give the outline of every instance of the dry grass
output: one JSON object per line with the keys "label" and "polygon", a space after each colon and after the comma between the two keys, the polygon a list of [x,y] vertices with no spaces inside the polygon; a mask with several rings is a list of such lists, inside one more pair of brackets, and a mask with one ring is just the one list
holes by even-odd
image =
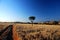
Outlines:
{"label": "dry grass", "polygon": [[[60,25],[47,25],[35,24],[33,26],[30,24],[12,24],[13,26],[13,31],[12,29],[13,33],[13,36],[14,40],[60,40]],[[9,25],[12,25],[7,23],[6,24],[4,23],[5,24],[0,24],[0,30],[4,29],[5,28]]]}
{"label": "dry grass", "polygon": [[[16,24],[14,25],[15,29],[15,30],[17,34],[20,39],[17,40],[59,40],[60,38],[60,25],[42,25],[34,24],[34,26],[33,26],[30,24]],[[56,38],[55,39],[55,37],[56,37]]]}
{"label": "dry grass", "polygon": [[5,25],[1,24],[0,27],[0,31],[6,28],[8,25]]}

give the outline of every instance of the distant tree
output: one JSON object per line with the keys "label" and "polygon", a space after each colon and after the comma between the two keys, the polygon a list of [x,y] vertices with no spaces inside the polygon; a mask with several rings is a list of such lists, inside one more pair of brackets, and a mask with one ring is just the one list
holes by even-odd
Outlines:
{"label": "distant tree", "polygon": [[58,21],[54,21],[55,26],[57,23],[58,25]]}
{"label": "distant tree", "polygon": [[29,19],[31,22],[33,27],[33,21],[34,21],[36,17],[34,16],[30,16]]}

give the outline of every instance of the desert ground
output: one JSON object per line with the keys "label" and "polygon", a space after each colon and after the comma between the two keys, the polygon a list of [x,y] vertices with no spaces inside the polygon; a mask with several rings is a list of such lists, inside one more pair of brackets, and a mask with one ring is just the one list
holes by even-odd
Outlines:
{"label": "desert ground", "polygon": [[19,24],[7,24],[9,25],[5,24],[0,24],[0,31],[4,29],[10,25],[14,25],[12,26],[13,30],[12,28],[13,36],[12,34],[13,40],[60,40],[60,25],[45,25],[37,24],[33,24],[33,27],[32,24],[21,24],[17,23]]}

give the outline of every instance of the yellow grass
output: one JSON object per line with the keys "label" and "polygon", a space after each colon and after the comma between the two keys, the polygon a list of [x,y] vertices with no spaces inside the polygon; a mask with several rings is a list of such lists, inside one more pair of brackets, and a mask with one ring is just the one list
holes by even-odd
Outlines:
{"label": "yellow grass", "polygon": [[[25,38],[29,40],[35,39],[30,37],[32,37],[32,36],[36,38],[35,40],[39,40],[40,35],[41,35],[45,38],[48,38],[49,35],[51,39],[54,40],[53,38],[55,38],[53,36],[60,36],[60,25],[47,25],[35,24],[33,26],[30,24],[13,24],[13,36],[14,40],[23,40],[21,39],[25,40],[23,39]],[[0,25],[0,30],[2,28],[3,29],[9,25],[12,25],[10,24],[6,25],[8,24],[3,24],[5,25]],[[39,35],[38,39],[37,36],[37,35]],[[51,34],[54,33],[53,35]],[[56,32],[55,33],[55,31],[56,31]],[[23,37],[24,36],[26,37]],[[58,37],[56,37],[56,38],[57,38]]]}
{"label": "yellow grass", "polygon": [[[41,31],[41,34],[45,37],[49,36],[47,35],[53,36],[50,34],[56,32],[54,31],[59,31],[54,34],[59,35],[60,35],[60,25],[46,25],[34,24],[33,26],[30,24],[16,24],[14,25],[15,29],[15,30],[18,36],[18,39],[21,40],[22,40],[21,35],[26,35],[24,36],[28,38],[26,39],[28,39],[30,35],[35,36],[33,35],[40,34]],[[38,38],[37,40],[39,40]],[[24,34],[24,32],[25,32],[25,33]],[[20,38],[21,39],[19,39],[19,38]]]}

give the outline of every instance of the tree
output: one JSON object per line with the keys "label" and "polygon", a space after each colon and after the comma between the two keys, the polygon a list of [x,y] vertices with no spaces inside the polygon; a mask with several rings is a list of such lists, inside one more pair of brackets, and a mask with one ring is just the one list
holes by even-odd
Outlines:
{"label": "tree", "polygon": [[35,16],[30,16],[29,19],[31,22],[33,27],[33,21],[35,20]]}
{"label": "tree", "polygon": [[54,23],[55,25],[58,24],[58,21],[54,21],[53,25]]}

